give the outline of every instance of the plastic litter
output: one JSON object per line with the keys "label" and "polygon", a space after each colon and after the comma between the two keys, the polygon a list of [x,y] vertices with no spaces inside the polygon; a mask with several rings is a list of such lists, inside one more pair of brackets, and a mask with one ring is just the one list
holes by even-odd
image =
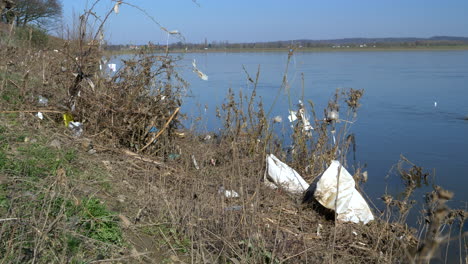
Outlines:
{"label": "plastic litter", "polygon": [[238,211],[242,210],[242,206],[237,205],[235,206],[226,207],[224,210],[227,211]]}
{"label": "plastic litter", "polygon": [[337,111],[333,110],[327,113],[327,119],[330,121],[334,120],[338,120],[339,118],[339,113]]}
{"label": "plastic litter", "polygon": [[68,126],[73,132],[76,137],[77,137],[81,136],[83,131],[83,127],[82,123],[78,122],[76,122],[70,121],[72,122],[69,122]]}
{"label": "plastic litter", "polygon": [[38,96],[38,103],[43,106],[47,106],[48,104],[48,99],[42,96]]}
{"label": "plastic litter", "polygon": [[[266,158],[266,164],[267,166],[264,178],[265,184],[273,188],[280,187],[291,193],[302,193],[308,189],[309,185],[296,171],[284,163],[280,161],[277,157],[272,154],[268,154]],[[271,184],[270,180],[273,182]]]}
{"label": "plastic litter", "polygon": [[85,79],[92,89],[94,91],[95,90],[95,86],[91,79],[87,78],[85,78]]}
{"label": "plastic litter", "polygon": [[196,160],[194,155],[191,155],[192,161],[194,165],[197,170],[200,170],[200,168]]}
{"label": "plastic litter", "polygon": [[[326,208],[335,210],[335,202],[336,206],[337,220],[345,222],[352,222],[357,223],[362,222],[365,224],[375,219],[374,218],[368,205],[362,196],[355,187],[355,181],[346,169],[341,165],[339,161],[334,160],[320,178],[317,184],[314,194],[315,199]],[[337,188],[338,174],[339,176],[339,192],[337,196]]]}
{"label": "plastic litter", "polygon": [[289,112],[290,114],[288,116],[289,121],[292,122],[296,120],[297,120],[297,112],[295,111],[290,110]]}
{"label": "plastic litter", "polygon": [[158,129],[157,128],[153,126],[153,128],[152,126],[148,132],[151,133],[156,133],[160,130]]}
{"label": "plastic litter", "polygon": [[200,79],[207,81],[208,80],[208,76],[199,70],[197,67],[195,59],[194,59],[192,63],[193,68],[193,72],[194,72],[198,75]]}
{"label": "plastic litter", "polygon": [[98,152],[94,149],[91,149],[87,152],[92,155],[97,153]]}
{"label": "plastic litter", "polygon": [[64,113],[63,116],[64,123],[66,127],[69,127],[69,123],[73,121],[73,116],[69,113]]}
{"label": "plastic litter", "polygon": [[113,72],[116,72],[116,64],[108,64],[108,68]]}
{"label": "plastic litter", "polygon": [[38,112],[36,115],[39,119],[43,120],[44,117],[43,116],[42,112]]}
{"label": "plastic litter", "polygon": [[281,123],[282,121],[282,117],[280,116],[276,116],[273,118],[273,122],[276,123]]}
{"label": "plastic litter", "polygon": [[313,130],[313,128],[307,116],[306,115],[304,108],[302,108],[299,110],[299,114],[300,113],[303,124],[303,130],[306,131]]}
{"label": "plastic litter", "polygon": [[179,154],[171,153],[173,154],[169,154],[168,157],[170,160],[175,160],[179,158],[180,158],[181,155]]}
{"label": "plastic litter", "polygon": [[303,131],[306,132],[312,130],[313,130],[313,128],[309,120],[309,118],[306,112],[303,103],[299,99],[299,103],[298,107],[299,107],[298,111],[289,110],[289,113],[288,118],[291,123],[299,119],[300,119],[303,125]]}
{"label": "plastic litter", "polygon": [[319,237],[321,236],[321,229],[324,227],[320,224],[318,224],[317,229],[316,235]]}
{"label": "plastic litter", "polygon": [[114,5],[113,10],[115,13],[116,14],[120,13],[119,12],[119,8],[122,3],[122,1],[116,1],[118,2]]}
{"label": "plastic litter", "polygon": [[227,198],[237,198],[241,196],[235,191],[233,190],[224,190],[226,189],[222,186],[218,189],[218,193],[221,194],[222,194]]}

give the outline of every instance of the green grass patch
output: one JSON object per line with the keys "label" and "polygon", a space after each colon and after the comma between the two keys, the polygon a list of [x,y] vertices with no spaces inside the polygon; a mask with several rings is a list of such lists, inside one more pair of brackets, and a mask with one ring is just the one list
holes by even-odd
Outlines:
{"label": "green grass patch", "polygon": [[6,184],[0,184],[0,215],[6,215],[9,207],[9,202],[7,194]]}
{"label": "green grass patch", "polygon": [[[118,249],[126,246],[117,214],[108,209],[100,199],[87,197],[81,198],[80,186],[90,185],[103,188],[105,184],[110,189],[109,172],[98,162],[94,162],[88,154],[81,155],[77,149],[68,146],[62,141],[62,148],[50,147],[50,138],[38,131],[21,126],[22,118],[13,118],[3,115],[0,127],[0,175],[2,182],[0,186],[0,215],[6,218],[20,218],[22,222],[10,221],[3,223],[4,231],[0,240],[0,262],[11,263],[26,263],[32,259],[30,253],[34,250],[39,234],[36,229],[41,229],[43,225],[53,227],[44,234],[47,238],[41,238],[41,263],[57,262],[57,255],[62,263],[87,263],[91,260],[106,258],[110,258],[116,254]],[[18,241],[12,249],[8,238],[13,238]],[[64,169],[66,177],[63,181],[63,173]],[[11,124],[15,119],[18,125]]]}
{"label": "green grass patch", "polygon": [[179,232],[178,232],[176,228],[166,224],[162,225],[146,226],[141,228],[141,232],[150,236],[159,237],[158,243],[161,245],[167,245],[168,243],[172,243],[169,245],[180,253],[188,253],[191,247],[191,240]]}
{"label": "green grass patch", "polygon": [[122,236],[122,232],[118,224],[118,220],[117,215],[110,211],[101,203],[99,199],[93,198],[83,200],[81,207],[80,214],[82,223],[82,227],[85,235],[91,238],[107,243],[118,245],[122,245],[123,241]]}

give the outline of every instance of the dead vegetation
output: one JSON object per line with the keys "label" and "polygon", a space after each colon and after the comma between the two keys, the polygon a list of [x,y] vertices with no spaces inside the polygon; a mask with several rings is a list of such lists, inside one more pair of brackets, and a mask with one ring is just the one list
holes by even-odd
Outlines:
{"label": "dead vegetation", "polygon": [[[367,225],[334,222],[335,215],[314,202],[266,187],[263,182],[266,154],[272,153],[286,161],[311,183],[322,173],[331,160],[340,159],[344,165],[353,151],[354,137],[347,132],[356,115],[363,90],[337,91],[321,116],[316,114],[313,102],[302,100],[296,107],[291,146],[285,146],[275,131],[275,123],[256,96],[256,87],[261,74],[259,69],[254,80],[246,71],[246,77],[254,87],[250,95],[228,93],[225,104],[216,110],[225,127],[217,134],[201,134],[182,129],[180,109],[187,86],[176,70],[177,59],[168,54],[156,55],[143,53],[123,62],[123,66],[115,73],[101,71],[98,65],[105,65],[100,46],[101,27],[90,29],[91,10],[80,17],[79,35],[56,50],[39,50],[27,45],[19,47],[5,44],[0,51],[0,105],[2,109],[2,126],[13,134],[14,130],[25,131],[40,139],[53,132],[70,149],[75,149],[81,158],[67,160],[67,152],[54,153],[50,158],[26,167],[39,169],[38,174],[32,174],[23,167],[2,167],[2,189],[7,205],[0,220],[0,261],[15,263],[115,262],[270,263],[427,263],[441,247],[452,240],[444,227],[458,225],[459,262],[463,263],[467,250],[463,230],[467,211],[448,209],[445,203],[453,195],[437,186],[428,197],[423,227],[420,231],[408,227],[406,220],[412,207],[414,190],[429,180],[422,168],[401,163],[397,170],[407,188],[400,200],[389,195],[384,195],[385,210],[374,209],[377,220]],[[22,143],[7,138],[2,141],[1,164],[11,163]],[[68,114],[83,124],[84,132],[79,138],[63,125],[63,114]],[[87,164],[105,171],[92,175],[77,173],[75,169],[87,171]],[[355,179],[364,183],[367,176],[360,168],[356,168]],[[234,190],[240,194],[237,198],[227,198],[223,190]],[[66,161],[46,170],[42,168],[57,159]],[[46,118],[40,121],[31,114],[41,110]],[[33,155],[50,155],[51,149],[47,149]],[[281,89],[287,89],[288,84],[285,76]],[[48,98],[46,104],[38,98]]]}

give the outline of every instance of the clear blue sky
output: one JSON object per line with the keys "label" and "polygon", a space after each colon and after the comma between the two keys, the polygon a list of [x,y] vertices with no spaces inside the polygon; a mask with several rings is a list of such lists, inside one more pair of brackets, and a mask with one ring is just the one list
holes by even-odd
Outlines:
{"label": "clear blue sky", "polygon": [[[468,37],[468,0],[288,0],[197,0],[199,6],[188,0],[127,0],[127,2],[138,6],[143,9],[162,25],[171,30],[179,30],[184,36],[187,42],[200,43],[206,38],[210,41],[248,42],[305,39],[325,39],[359,37],[428,37],[437,35],[460,36]],[[124,4],[120,8],[120,13],[112,15],[106,27],[106,39],[113,44],[145,44],[149,41],[156,43],[164,43],[167,35],[139,10]],[[79,14],[95,0],[63,0],[65,21],[70,22],[74,14]],[[101,0],[95,11],[99,15],[104,16],[106,10],[111,9],[114,3],[109,0]]]}

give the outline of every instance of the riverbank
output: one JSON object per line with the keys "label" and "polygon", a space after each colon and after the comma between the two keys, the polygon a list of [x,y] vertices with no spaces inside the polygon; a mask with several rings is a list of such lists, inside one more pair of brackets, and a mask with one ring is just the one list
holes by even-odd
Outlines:
{"label": "riverbank", "polygon": [[[398,224],[392,224],[376,220],[367,225],[348,223],[335,224],[332,215],[313,205],[302,204],[300,198],[278,190],[270,190],[259,179],[263,172],[261,156],[244,157],[236,147],[225,141],[217,143],[205,135],[201,138],[188,133],[177,141],[181,154],[171,154],[165,158],[137,154],[124,149],[111,147],[87,133],[79,137],[56,120],[55,113],[44,113],[44,121],[30,113],[21,112],[0,115],[1,132],[0,170],[1,180],[0,207],[2,215],[2,224],[0,252],[4,261],[28,263],[35,258],[37,263],[89,262],[154,263],[221,262],[266,263],[277,262],[296,263],[306,261],[310,263],[329,262],[333,256],[335,263],[347,263],[365,260],[389,262],[398,256],[398,248],[416,247],[415,231]],[[219,186],[239,192],[240,198],[229,198],[219,191]],[[8,245],[11,238],[31,246]],[[329,247],[333,244],[336,249],[332,256]],[[375,246],[378,251],[370,255]],[[398,242],[397,237],[406,237]],[[26,249],[31,253],[20,253]]]}
{"label": "riverbank", "polygon": [[[332,144],[332,131],[347,124],[315,117],[310,121],[315,129],[313,138],[306,131],[306,123],[300,115],[294,126],[293,143],[295,148],[289,152],[271,128],[278,119],[270,120],[254,92],[243,96],[230,92],[217,113],[224,127],[219,131],[201,134],[180,125],[189,113],[179,113],[187,83],[178,76],[175,57],[146,54],[125,61],[121,69],[111,76],[98,68],[102,53],[92,42],[82,41],[81,48],[87,52],[80,53],[68,46],[55,50],[10,46],[0,51],[0,132],[1,217],[0,250],[2,261],[16,263],[112,262],[135,263],[327,263],[394,263],[404,260],[421,262],[431,257],[440,244],[440,227],[466,218],[463,211],[453,211],[443,206],[450,193],[438,188],[430,196],[434,204],[428,203],[426,230],[436,230],[418,241],[418,231],[407,226],[405,220],[412,205],[411,193],[421,181],[428,178],[423,169],[405,162],[400,173],[407,190],[404,197],[383,196],[386,210],[373,209],[375,220],[366,225],[334,221],[335,214],[301,194],[291,194],[282,188],[271,189],[265,182],[265,156],[272,153],[293,168],[309,183],[313,183],[334,159],[344,159],[353,141],[345,132],[336,134],[338,144]],[[331,99],[325,112],[332,113],[339,105],[342,113],[357,113],[363,90],[341,90]],[[353,174],[358,187],[365,182],[364,168],[357,168]],[[257,83],[250,77],[251,84],[256,87]]]}

